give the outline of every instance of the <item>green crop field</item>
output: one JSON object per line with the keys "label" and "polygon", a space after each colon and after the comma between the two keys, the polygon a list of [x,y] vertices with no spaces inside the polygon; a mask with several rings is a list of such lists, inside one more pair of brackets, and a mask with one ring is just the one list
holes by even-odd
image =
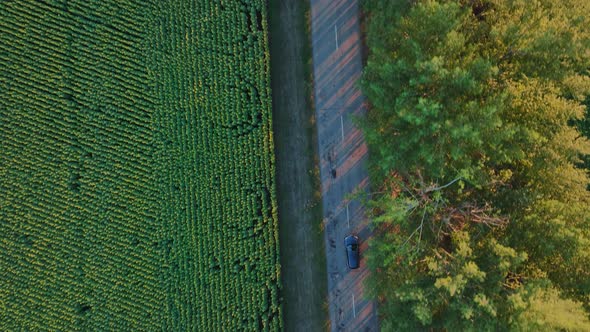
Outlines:
{"label": "green crop field", "polygon": [[270,94],[266,0],[242,1],[224,0],[45,0],[0,0],[0,331],[87,331],[278,330],[282,327]]}

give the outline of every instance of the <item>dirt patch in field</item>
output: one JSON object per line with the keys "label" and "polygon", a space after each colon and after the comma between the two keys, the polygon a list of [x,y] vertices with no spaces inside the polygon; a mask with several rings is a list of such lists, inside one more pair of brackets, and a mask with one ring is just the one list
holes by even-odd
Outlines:
{"label": "dirt patch in field", "polygon": [[314,116],[311,99],[311,54],[307,22],[309,6],[307,1],[279,0],[270,0],[270,40],[274,138],[276,155],[276,174],[283,290],[282,294],[285,331],[314,331],[325,330],[328,319],[327,308],[327,281],[323,234],[321,227],[322,212]]}

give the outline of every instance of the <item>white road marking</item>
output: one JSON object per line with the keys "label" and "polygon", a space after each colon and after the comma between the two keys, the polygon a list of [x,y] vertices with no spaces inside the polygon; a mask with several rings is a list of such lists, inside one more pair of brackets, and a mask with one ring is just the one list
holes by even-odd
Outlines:
{"label": "white road marking", "polygon": [[346,209],[346,213],[348,225],[348,228],[350,228],[349,212],[349,207],[347,202]]}
{"label": "white road marking", "polygon": [[338,36],[338,32],[336,24],[334,26],[335,35],[336,49],[337,50],[339,49]]}
{"label": "white road marking", "polygon": [[343,123],[343,119],[342,114],[340,118],[341,122],[340,120],[341,124],[341,129],[342,141],[344,141],[344,130]]}
{"label": "white road marking", "polygon": [[352,294],[352,303],[353,315],[354,319],[356,317],[355,302],[354,294]]}

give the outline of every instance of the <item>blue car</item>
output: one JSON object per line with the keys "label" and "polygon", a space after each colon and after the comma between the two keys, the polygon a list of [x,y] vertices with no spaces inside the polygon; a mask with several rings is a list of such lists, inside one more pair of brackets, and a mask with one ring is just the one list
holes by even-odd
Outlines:
{"label": "blue car", "polygon": [[359,256],[359,238],[354,235],[348,235],[344,240],[344,244],[346,249],[347,255],[347,264],[350,269],[358,269],[360,261]]}

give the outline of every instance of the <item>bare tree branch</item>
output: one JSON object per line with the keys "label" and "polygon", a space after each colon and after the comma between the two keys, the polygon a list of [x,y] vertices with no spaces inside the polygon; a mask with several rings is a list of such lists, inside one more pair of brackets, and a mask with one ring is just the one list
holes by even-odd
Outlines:
{"label": "bare tree branch", "polygon": [[[419,227],[420,231],[418,242],[418,245],[421,241],[422,233],[424,221],[426,213],[426,207],[424,207],[424,210],[420,225]],[[416,246],[417,248],[419,247],[417,246]]]}
{"label": "bare tree branch", "polygon": [[463,177],[458,177],[456,178],[450,182],[444,185],[443,186],[426,188],[423,192],[424,194],[435,191],[441,190],[448,187],[462,178]]}

